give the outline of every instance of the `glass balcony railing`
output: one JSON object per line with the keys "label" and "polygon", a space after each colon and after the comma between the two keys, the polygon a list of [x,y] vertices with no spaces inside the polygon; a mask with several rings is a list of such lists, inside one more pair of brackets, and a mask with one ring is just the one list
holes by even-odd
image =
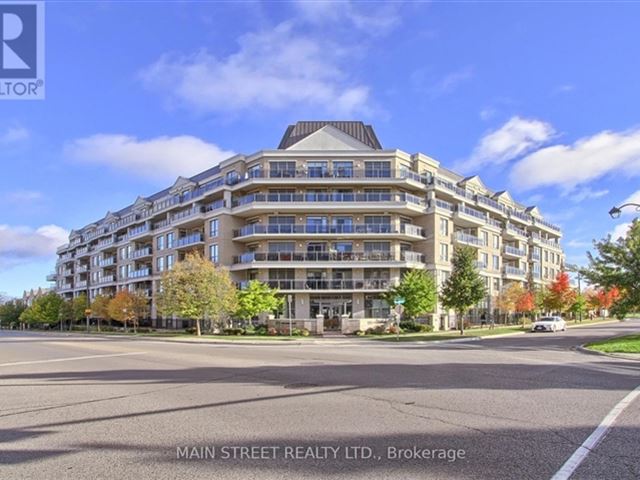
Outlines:
{"label": "glass balcony railing", "polygon": [[505,266],[504,269],[504,273],[507,275],[516,276],[520,276],[522,277],[526,276],[526,271],[523,269],[517,267],[509,266]]}
{"label": "glass balcony railing", "polygon": [[250,252],[234,257],[233,264],[240,264],[258,262],[348,262],[393,261],[424,262],[424,256],[416,252],[406,251],[399,255],[386,251],[375,251],[371,252]]}
{"label": "glass balcony railing", "polygon": [[135,278],[140,278],[147,277],[151,275],[151,268],[147,267],[141,269],[130,271],[128,273],[128,278],[132,279]]}
{"label": "glass balcony railing", "polygon": [[518,235],[523,237],[527,237],[526,231],[518,228],[511,224],[506,224],[505,228],[507,232]]}
{"label": "glass balcony railing", "polygon": [[456,232],[454,237],[456,241],[467,244],[482,247],[486,245],[483,239],[474,235],[459,231]]}
{"label": "glass balcony railing", "polygon": [[[284,279],[278,280],[267,280],[266,282],[271,288],[275,288],[281,290],[387,290],[391,284],[389,280],[369,279],[365,280],[361,279],[308,279],[304,280]],[[247,282],[239,282],[239,289],[246,288]]]}
{"label": "glass balcony railing", "polygon": [[110,258],[106,258],[99,261],[98,264],[101,267],[107,267],[115,264],[116,259],[114,258],[116,257],[108,257]]}
{"label": "glass balcony railing", "polygon": [[508,254],[522,257],[526,256],[526,252],[524,249],[520,249],[516,247],[505,245],[504,248],[504,253]]}
{"label": "glass balcony railing", "polygon": [[175,243],[175,247],[177,248],[194,244],[203,242],[203,233],[195,233],[187,236],[176,239]]}
{"label": "glass balcony railing", "polygon": [[133,259],[149,256],[152,254],[151,247],[144,247],[146,248],[139,249],[132,252],[130,258]]}
{"label": "glass balcony railing", "polygon": [[395,234],[404,233],[408,235],[419,236],[423,236],[423,229],[414,225],[405,224],[398,227],[391,224],[384,224],[318,225],[287,224],[269,225],[253,224],[234,231],[234,237],[239,237],[260,234],[278,235],[283,234],[338,234],[342,235],[349,234]]}
{"label": "glass balcony railing", "polygon": [[304,194],[284,193],[272,193],[268,194],[253,194],[237,198],[232,203],[233,207],[237,207],[254,203],[351,203],[374,202],[386,202],[409,203],[417,205],[424,205],[423,200],[419,197],[414,195],[403,193],[308,193]]}
{"label": "glass balcony railing", "polygon": [[486,222],[487,218],[486,214],[477,210],[468,207],[463,205],[459,205],[457,209],[458,213],[473,217],[477,219],[482,222]]}

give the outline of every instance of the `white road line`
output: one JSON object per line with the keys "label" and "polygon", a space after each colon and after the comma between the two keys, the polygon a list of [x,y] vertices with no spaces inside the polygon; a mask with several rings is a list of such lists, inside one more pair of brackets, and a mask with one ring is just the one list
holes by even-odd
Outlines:
{"label": "white road line", "polygon": [[124,356],[139,355],[147,353],[145,352],[130,352],[128,353],[110,354],[73,357],[60,358],[43,360],[31,361],[16,362],[0,364],[0,367],[14,366],[25,365],[38,364],[60,362],[91,359],[99,358],[118,357]]}
{"label": "white road line", "polygon": [[553,476],[551,480],[567,480],[584,460],[587,456],[600,442],[605,436],[618,416],[640,395],[640,385],[627,395],[616,405],[612,409],[593,432],[573,454],[565,463],[557,473]]}

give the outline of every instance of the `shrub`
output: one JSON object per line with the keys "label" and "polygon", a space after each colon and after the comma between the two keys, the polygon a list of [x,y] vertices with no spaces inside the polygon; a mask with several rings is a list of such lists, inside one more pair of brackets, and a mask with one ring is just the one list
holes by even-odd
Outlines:
{"label": "shrub", "polygon": [[366,334],[381,334],[385,333],[385,328],[383,325],[379,325],[375,327],[371,327],[366,330]]}
{"label": "shrub", "polygon": [[150,333],[152,330],[149,328],[138,328],[137,331],[139,333]]}
{"label": "shrub", "polygon": [[267,331],[267,335],[271,336],[275,336],[279,334],[278,333],[277,329],[273,327],[269,327]]}
{"label": "shrub", "polygon": [[402,329],[408,332],[417,332],[421,331],[421,325],[413,321],[401,321],[399,325],[401,329]]}
{"label": "shrub", "polygon": [[197,330],[195,327],[188,327],[190,328],[186,328],[185,331],[188,334],[196,334]]}
{"label": "shrub", "polygon": [[363,336],[367,333],[361,330],[355,330],[353,333],[353,335],[359,336]]}
{"label": "shrub", "polygon": [[251,326],[249,326],[245,328],[244,334],[247,335],[254,335],[256,334],[256,330],[255,327]]}
{"label": "shrub", "polygon": [[246,331],[242,328],[226,328],[222,330],[225,335],[243,335],[245,332]]}
{"label": "shrub", "polygon": [[261,326],[256,327],[254,331],[254,334],[257,335],[261,335],[263,336],[267,334],[267,327],[263,325],[259,325]]}
{"label": "shrub", "polygon": [[301,329],[301,336],[306,337],[308,337],[310,334],[309,330],[305,328]]}

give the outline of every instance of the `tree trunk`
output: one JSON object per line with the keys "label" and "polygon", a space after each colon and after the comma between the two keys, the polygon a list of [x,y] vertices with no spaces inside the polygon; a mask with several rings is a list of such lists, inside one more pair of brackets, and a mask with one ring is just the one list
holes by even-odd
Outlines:
{"label": "tree trunk", "polygon": [[137,334],[137,319],[133,320],[132,319],[133,329],[134,334]]}
{"label": "tree trunk", "polygon": [[101,332],[101,328],[100,330],[101,324],[101,320],[99,317],[97,320],[97,331],[100,332]]}
{"label": "tree trunk", "polygon": [[459,326],[460,330],[460,335],[464,335],[464,320],[462,312],[461,311],[459,315],[460,319],[459,322],[460,322]]}
{"label": "tree trunk", "polygon": [[201,336],[202,332],[201,331],[201,326],[200,319],[196,319],[196,334],[197,336]]}
{"label": "tree trunk", "polygon": [[127,327],[127,322],[126,317],[123,321],[124,332],[126,333],[128,332]]}

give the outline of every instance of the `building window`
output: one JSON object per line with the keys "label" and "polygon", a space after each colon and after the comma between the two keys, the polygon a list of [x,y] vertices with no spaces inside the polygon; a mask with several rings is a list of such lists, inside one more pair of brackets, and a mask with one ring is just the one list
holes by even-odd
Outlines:
{"label": "building window", "polygon": [[365,298],[365,317],[370,318],[388,318],[390,314],[390,308],[386,301],[376,296],[371,295],[367,295]]}
{"label": "building window", "polygon": [[168,248],[173,248],[174,240],[174,233],[168,233],[166,236],[167,249]]}
{"label": "building window", "polygon": [[365,177],[370,178],[391,178],[391,173],[390,162],[386,161],[377,161],[373,162],[365,162]]}
{"label": "building window", "polygon": [[481,253],[480,257],[480,261],[482,266],[482,268],[486,268],[488,265],[488,254],[486,253]]}
{"label": "building window", "polygon": [[219,259],[218,245],[217,244],[214,244],[210,245],[210,260],[214,263],[218,263]]}
{"label": "building window", "polygon": [[549,252],[550,251],[546,250],[544,252],[544,258],[545,262],[548,262],[549,260]]}
{"label": "building window", "polygon": [[256,165],[255,165],[248,168],[247,173],[248,178],[261,178],[262,176],[262,167],[260,164]]}
{"label": "building window", "polygon": [[159,272],[163,272],[165,268],[165,258],[163,257],[158,257],[157,260],[157,271]]}
{"label": "building window", "polygon": [[440,218],[440,234],[443,236],[448,236],[449,234],[449,221],[445,218]]}
{"label": "building window", "polygon": [[210,221],[210,236],[213,238],[218,237],[219,227],[219,218],[218,220],[217,218]]}
{"label": "building window", "polygon": [[327,168],[328,163],[325,161],[311,161],[307,163],[307,173],[308,177],[313,178],[323,178],[328,176],[328,166]]}
{"label": "building window", "polygon": [[296,162],[280,161],[276,161],[274,162],[270,162],[270,178],[291,178],[295,177]]}
{"label": "building window", "polygon": [[483,246],[487,246],[489,243],[488,237],[488,233],[483,231],[481,233],[481,237],[483,242]]}
{"label": "building window", "polygon": [[168,255],[166,258],[166,262],[167,270],[171,270],[173,266],[174,262],[174,256],[172,255]]}
{"label": "building window", "polygon": [[493,235],[493,248],[495,249],[499,249],[500,247],[500,237],[497,235]]}
{"label": "building window", "polygon": [[341,178],[349,178],[353,177],[353,163],[351,162],[333,161],[333,173],[334,177]]}
{"label": "building window", "polygon": [[234,185],[239,182],[239,178],[240,178],[238,174],[234,169],[226,174],[226,184],[229,185]]}
{"label": "building window", "polygon": [[448,261],[449,259],[449,245],[445,243],[441,243],[440,246],[440,260],[443,261]]}
{"label": "building window", "polygon": [[492,259],[493,263],[492,268],[493,266],[493,270],[499,270],[500,266],[500,257],[497,255],[493,255]]}
{"label": "building window", "polygon": [[165,247],[165,240],[164,236],[160,236],[156,238],[157,244],[157,250],[163,250]]}

